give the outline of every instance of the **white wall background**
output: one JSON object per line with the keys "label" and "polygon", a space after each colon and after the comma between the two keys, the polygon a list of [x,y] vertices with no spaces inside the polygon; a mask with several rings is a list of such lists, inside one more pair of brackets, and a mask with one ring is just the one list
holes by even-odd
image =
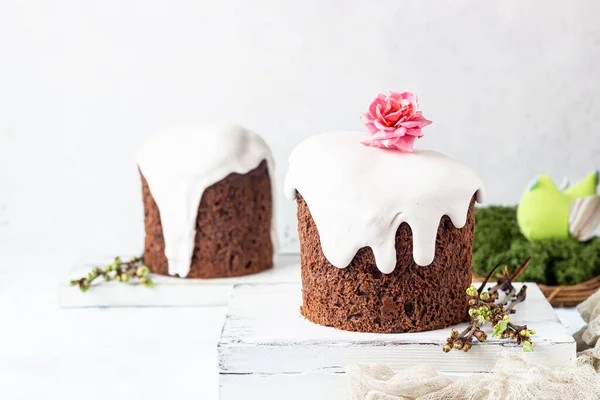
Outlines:
{"label": "white wall background", "polygon": [[[0,250],[26,245],[29,251],[68,250],[82,254],[114,254],[141,250],[143,237],[141,193],[133,155],[147,137],[169,125],[209,121],[237,121],[263,134],[274,150],[278,167],[276,181],[280,192],[289,152],[301,139],[324,130],[363,129],[359,117],[375,94],[392,89],[418,92],[425,115],[434,121],[416,146],[444,151],[476,169],[487,184],[490,203],[516,203],[523,188],[536,173],[547,172],[558,180],[565,174],[577,178],[600,166],[600,1],[514,0],[489,1],[473,0],[304,0],[202,1],[198,0],[0,1]],[[286,250],[295,250],[295,205],[279,197],[277,212]]]}

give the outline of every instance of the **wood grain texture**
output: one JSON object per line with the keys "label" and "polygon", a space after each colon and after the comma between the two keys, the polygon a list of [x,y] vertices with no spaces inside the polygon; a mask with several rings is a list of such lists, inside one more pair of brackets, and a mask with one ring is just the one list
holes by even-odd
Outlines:
{"label": "wood grain texture", "polygon": [[[306,375],[317,376],[319,381],[324,381],[323,387],[330,391],[327,395],[337,395],[345,381],[345,366],[350,362],[382,362],[397,370],[419,363],[434,365],[440,373],[453,375],[467,373],[479,373],[489,371],[503,352],[523,354],[521,348],[512,342],[492,339],[481,345],[477,342],[468,353],[456,351],[444,354],[441,349],[451,328],[417,333],[387,334],[362,333],[344,331],[311,323],[298,313],[301,302],[301,286],[296,283],[236,285],[229,304],[229,310],[218,347],[219,365],[222,399],[234,399],[230,394],[241,388],[255,396],[261,395],[263,399],[277,398],[266,382],[287,382],[288,393],[298,393],[304,396],[310,395]],[[526,355],[531,361],[550,366],[564,366],[573,364],[575,359],[575,343],[564,327],[539,289],[535,284],[528,283],[528,300],[520,305],[512,320],[517,323],[527,323],[539,333],[535,335],[535,352]],[[240,386],[235,390],[231,388],[236,385]]]}

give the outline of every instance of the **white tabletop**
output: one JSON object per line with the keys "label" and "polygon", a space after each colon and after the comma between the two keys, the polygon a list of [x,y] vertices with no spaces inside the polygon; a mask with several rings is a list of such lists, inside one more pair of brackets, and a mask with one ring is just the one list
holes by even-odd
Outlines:
{"label": "white tabletop", "polygon": [[[85,400],[115,398],[142,399],[191,399],[218,400],[218,386],[216,346],[226,311],[225,307],[104,308],[60,309],[57,302],[57,284],[77,260],[78,256],[59,254],[0,254],[0,363],[0,399],[29,399],[52,398]],[[561,319],[573,333],[584,324],[574,309],[557,310]]]}

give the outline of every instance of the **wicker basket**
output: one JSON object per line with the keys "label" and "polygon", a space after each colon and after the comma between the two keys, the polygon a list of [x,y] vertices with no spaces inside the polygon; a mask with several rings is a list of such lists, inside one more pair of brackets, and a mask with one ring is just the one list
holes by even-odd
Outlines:
{"label": "wicker basket", "polygon": [[[551,286],[543,284],[537,284],[553,307],[574,307],[585,300],[600,289],[600,275],[587,281],[574,285]],[[473,280],[477,282],[484,281],[481,277],[474,275]]]}
{"label": "wicker basket", "polygon": [[574,307],[585,300],[600,288],[600,275],[587,281],[574,285],[554,286],[550,286],[542,284],[538,284],[538,285],[553,307]]}

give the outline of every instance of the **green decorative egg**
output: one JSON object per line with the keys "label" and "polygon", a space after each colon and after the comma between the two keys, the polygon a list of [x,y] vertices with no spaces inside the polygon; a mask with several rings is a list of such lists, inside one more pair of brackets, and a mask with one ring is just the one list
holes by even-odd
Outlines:
{"label": "green decorative egg", "polygon": [[521,231],[526,238],[531,241],[536,241],[550,239],[566,239],[570,237],[569,215],[577,210],[571,205],[583,197],[596,196],[598,181],[598,171],[590,174],[572,186],[562,192],[548,175],[538,175],[530,184],[523,194],[517,209],[517,219]]}

